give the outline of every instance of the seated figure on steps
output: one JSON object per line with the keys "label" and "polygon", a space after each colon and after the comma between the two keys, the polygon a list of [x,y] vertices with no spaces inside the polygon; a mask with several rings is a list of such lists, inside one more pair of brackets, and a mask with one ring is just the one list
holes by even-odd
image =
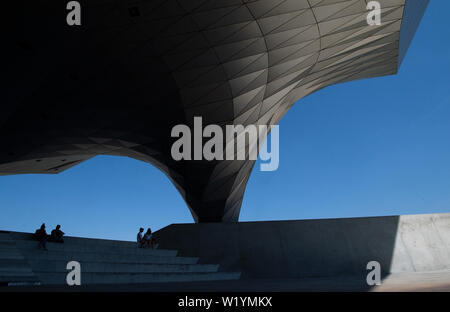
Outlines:
{"label": "seated figure on steps", "polygon": [[143,246],[143,234],[142,234],[144,230],[143,228],[140,228],[138,233],[137,236],[137,244],[139,248],[142,248]]}
{"label": "seated figure on steps", "polygon": [[39,241],[38,249],[42,247],[45,250],[47,250],[46,245],[47,238],[48,236],[45,229],[45,223],[43,223],[40,228],[36,230],[33,236],[34,239]]}
{"label": "seated figure on steps", "polygon": [[148,229],[144,236],[142,240],[142,246],[143,248],[148,247],[151,245],[152,249],[154,249],[155,241],[153,237],[152,232],[150,228],[148,228]]}
{"label": "seated figure on steps", "polygon": [[55,229],[52,230],[49,241],[54,242],[60,243],[64,243],[64,242],[63,238],[62,238],[65,233],[59,229],[62,227],[59,225],[57,225]]}

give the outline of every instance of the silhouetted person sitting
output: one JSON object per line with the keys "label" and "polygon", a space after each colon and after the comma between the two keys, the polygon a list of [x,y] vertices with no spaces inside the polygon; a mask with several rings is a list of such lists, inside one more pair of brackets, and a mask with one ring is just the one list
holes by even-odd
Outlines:
{"label": "silhouetted person sitting", "polygon": [[148,229],[144,236],[142,240],[142,247],[149,247],[151,244],[152,250],[154,247],[154,241],[152,233],[150,228],[148,228]]}
{"label": "silhouetted person sitting", "polygon": [[65,233],[60,230],[61,225],[57,225],[55,229],[53,229],[50,236],[50,240],[51,242],[64,243],[64,242],[63,238],[62,238]]}
{"label": "silhouetted person sitting", "polygon": [[47,250],[46,246],[47,236],[48,236],[45,229],[45,223],[43,223],[40,228],[41,229],[37,229],[33,237],[35,237],[33,238],[39,241],[38,249],[42,247],[45,250]]}
{"label": "silhouetted person sitting", "polygon": [[143,228],[140,228],[138,233],[137,236],[137,243],[139,248],[142,248],[143,246],[143,234],[142,234],[144,230]]}

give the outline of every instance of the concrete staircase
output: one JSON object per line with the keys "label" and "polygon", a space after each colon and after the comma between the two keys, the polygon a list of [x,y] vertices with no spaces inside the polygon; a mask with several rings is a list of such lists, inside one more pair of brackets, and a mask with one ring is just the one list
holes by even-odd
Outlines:
{"label": "concrete staircase", "polygon": [[7,232],[0,232],[0,285],[7,284],[34,284],[39,282],[37,278],[31,269],[24,256],[22,255],[17,247],[16,243]]}
{"label": "concrete staircase", "polygon": [[179,257],[176,250],[146,249],[138,248],[136,243],[132,242],[70,237],[65,237],[65,244],[47,242],[48,251],[38,249],[38,242],[34,241],[30,233],[8,232],[0,232],[0,284],[7,285],[36,284],[66,284],[67,271],[66,266],[69,261],[78,261],[81,266],[81,284],[107,284],[173,282],[227,280],[240,278],[240,272],[218,272],[219,264],[198,264],[199,259],[195,257]]}

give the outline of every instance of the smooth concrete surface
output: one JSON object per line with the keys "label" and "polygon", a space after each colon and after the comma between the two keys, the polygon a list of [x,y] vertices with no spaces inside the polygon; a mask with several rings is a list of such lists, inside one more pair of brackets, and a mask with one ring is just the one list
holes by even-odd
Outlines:
{"label": "smooth concrete surface", "polygon": [[439,214],[398,216],[310,220],[226,223],[188,224],[173,224],[154,233],[162,248],[172,249],[176,248],[181,256],[189,256],[196,255],[200,257],[200,262],[219,263],[221,271],[241,271],[243,279],[293,279],[319,277],[353,276],[364,281],[368,272],[366,268],[368,261],[379,261],[384,278],[388,273],[450,270],[450,213]]}
{"label": "smooth concrete surface", "polygon": [[[240,275],[238,272],[191,272],[175,273],[171,272],[153,273],[144,273],[137,271],[133,272],[113,272],[105,273],[101,272],[97,273],[87,272],[82,273],[81,278],[82,285],[91,284],[95,285],[106,284],[148,283],[169,282],[181,282],[202,281],[239,279]],[[36,276],[42,284],[49,285],[66,285],[66,280],[67,272],[35,272]]]}
{"label": "smooth concrete surface", "polygon": [[417,272],[395,273],[391,274],[383,280],[380,286],[368,286],[365,280],[352,277],[324,277],[293,279],[251,279],[211,281],[157,283],[105,285],[83,285],[75,287],[63,286],[44,285],[40,287],[20,286],[8,287],[0,288],[0,292],[30,291],[49,292],[59,291],[64,292],[104,291],[111,292],[234,292],[347,292],[406,292],[450,292],[450,270],[445,271],[433,272]]}
{"label": "smooth concrete surface", "polygon": [[400,216],[399,221],[398,229],[395,242],[393,255],[390,272],[396,273],[399,272],[413,272],[434,271],[450,269],[450,214],[432,214],[428,215],[408,215]]}
{"label": "smooth concrete surface", "polygon": [[371,291],[379,292],[406,291],[408,292],[413,291],[440,291],[450,292],[450,270],[444,270],[440,271],[412,272],[392,273],[383,279],[381,285],[373,287]]}

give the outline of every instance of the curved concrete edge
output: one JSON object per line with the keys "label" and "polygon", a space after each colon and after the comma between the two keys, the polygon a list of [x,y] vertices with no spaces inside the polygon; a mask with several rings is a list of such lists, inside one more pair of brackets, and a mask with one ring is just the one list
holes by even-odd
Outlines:
{"label": "curved concrete edge", "polygon": [[405,57],[416,32],[428,6],[430,0],[407,0],[405,4],[402,22],[402,26],[400,32],[399,50],[399,54],[398,63],[400,67]]}

